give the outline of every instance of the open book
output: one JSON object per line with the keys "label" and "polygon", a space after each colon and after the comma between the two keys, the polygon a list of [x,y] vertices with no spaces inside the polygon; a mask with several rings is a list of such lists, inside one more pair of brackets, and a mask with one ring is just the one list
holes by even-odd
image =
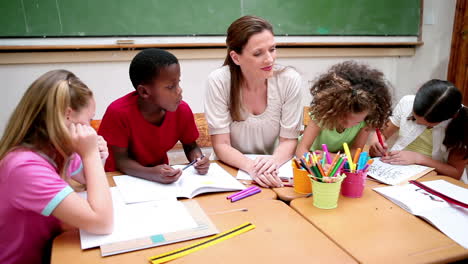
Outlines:
{"label": "open book", "polygon": [[[134,203],[158,200],[176,200],[177,197],[191,198],[202,193],[230,191],[242,190],[246,187],[238,181],[216,163],[211,163],[207,175],[199,175],[193,166],[186,169],[178,181],[170,184],[163,184],[149,181],[135,177],[126,175],[122,176],[114,176],[114,180],[126,203]],[[172,166],[175,168],[181,168],[185,166]]]}
{"label": "open book", "polygon": [[435,169],[420,165],[393,165],[385,163],[380,161],[380,158],[374,158],[374,162],[369,168],[367,175],[383,183],[391,185],[397,185],[406,183],[410,180],[414,180],[425,175]]}
{"label": "open book", "polygon": [[[291,160],[290,160],[286,162],[279,168],[278,175],[281,178],[288,179],[288,180],[293,178],[293,173],[291,164]],[[238,169],[238,173],[236,178],[240,180],[252,180],[251,176],[246,172],[242,170]],[[249,154],[243,154],[250,159],[255,160],[256,157],[263,156],[272,156],[270,155],[261,155]]]}
{"label": "open book", "polygon": [[[116,187],[112,187],[111,190],[114,213],[114,229],[112,233],[108,235],[100,235],[92,234],[80,229],[81,248],[86,249],[100,246],[102,255],[104,256],[116,254],[134,250],[157,246],[210,235],[218,233],[216,228],[208,217],[194,200],[184,202],[174,201],[161,201],[133,204],[125,204],[120,193]],[[79,193],[82,197],[86,197],[86,192]]]}
{"label": "open book", "polygon": [[[436,227],[442,232],[459,244],[468,250],[468,209],[458,206],[450,204],[436,196],[427,192],[413,184],[407,184],[402,186],[391,186],[374,188],[374,190],[393,202],[410,213],[421,217]],[[433,189],[450,197],[468,204],[468,189],[457,186],[443,180],[436,180],[434,181],[425,181],[424,184]]]}

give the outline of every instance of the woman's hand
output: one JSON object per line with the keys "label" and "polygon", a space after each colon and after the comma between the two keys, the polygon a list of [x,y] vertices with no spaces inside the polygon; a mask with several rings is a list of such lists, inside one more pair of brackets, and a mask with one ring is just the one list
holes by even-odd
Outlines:
{"label": "woman's hand", "polygon": [[269,187],[282,187],[283,185],[278,175],[278,166],[274,160],[271,156],[260,156],[255,159],[253,163],[253,167],[250,174],[253,180],[255,180],[260,186],[268,188]]}

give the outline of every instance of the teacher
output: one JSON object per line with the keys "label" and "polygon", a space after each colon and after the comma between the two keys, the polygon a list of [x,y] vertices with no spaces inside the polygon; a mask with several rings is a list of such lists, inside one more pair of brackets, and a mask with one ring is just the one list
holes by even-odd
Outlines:
{"label": "teacher", "polygon": [[[223,66],[210,74],[208,78],[205,105],[205,111],[214,151],[218,159],[232,166],[246,171],[261,187],[279,187],[283,186],[278,176],[278,168],[292,157],[296,147],[301,125],[302,109],[301,98],[302,78],[293,68],[276,65],[276,44],[274,38],[272,25],[267,21],[257,16],[243,16],[232,23],[228,28],[226,41],[227,47],[227,55]],[[264,154],[272,156],[259,156],[253,161],[242,154]]]}

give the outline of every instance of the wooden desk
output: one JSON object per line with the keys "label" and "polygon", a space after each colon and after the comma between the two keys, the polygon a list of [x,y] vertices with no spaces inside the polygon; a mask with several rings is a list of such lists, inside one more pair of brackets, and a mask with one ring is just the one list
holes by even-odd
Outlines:
{"label": "wooden desk", "polygon": [[[291,201],[291,207],[298,212],[347,252],[362,263],[427,263],[448,262],[468,258],[468,251],[456,243],[427,222],[405,211],[398,206],[371,189],[371,187],[366,187],[362,198],[349,198],[340,196],[337,209],[327,210],[315,208],[312,203],[312,198],[301,198]],[[443,179],[463,187],[468,187],[468,185],[444,176],[429,175],[419,179],[422,181]]]}
{"label": "wooden desk", "polygon": [[[357,263],[354,259],[342,250],[312,225],[281,201],[273,200],[262,200],[248,205],[248,211],[214,212],[210,213],[210,217],[221,233],[245,222],[250,222],[256,225],[256,229],[221,242],[215,245],[198,251],[169,263],[276,263],[303,263],[307,262],[328,263]],[[65,263],[69,264],[80,263],[148,263],[149,257],[170,251],[191,244],[200,239],[152,248],[106,257],[101,257],[99,248],[82,251],[80,247],[79,233],[76,229],[62,234],[55,239],[53,245],[51,263]],[[201,202],[207,213],[212,206],[211,201]]]}

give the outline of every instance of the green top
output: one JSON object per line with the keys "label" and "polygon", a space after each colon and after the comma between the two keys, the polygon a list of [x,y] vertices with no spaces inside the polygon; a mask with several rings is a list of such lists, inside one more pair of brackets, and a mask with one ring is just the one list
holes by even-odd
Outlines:
{"label": "green top", "polygon": [[432,150],[433,146],[432,137],[432,129],[426,128],[423,133],[416,138],[412,143],[407,146],[404,150],[416,152],[420,153],[429,157],[432,157]]}
{"label": "green top", "polygon": [[353,143],[355,138],[362,128],[366,126],[366,122],[363,121],[358,124],[350,128],[345,129],[344,131],[340,133],[336,131],[336,129],[331,130],[327,129],[322,129],[312,145],[310,150],[314,150],[321,149],[322,144],[326,144],[330,152],[336,152],[343,149],[343,143],[347,143],[351,147]]}

